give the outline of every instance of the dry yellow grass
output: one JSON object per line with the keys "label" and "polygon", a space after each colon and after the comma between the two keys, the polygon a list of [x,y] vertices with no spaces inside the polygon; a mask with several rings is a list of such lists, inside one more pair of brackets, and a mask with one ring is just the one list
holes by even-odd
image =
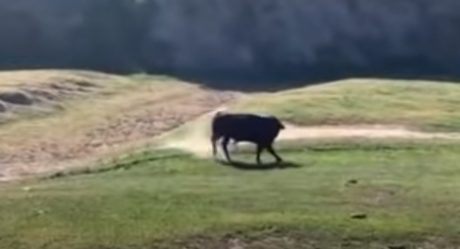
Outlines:
{"label": "dry yellow grass", "polygon": [[[67,163],[109,154],[117,154],[124,148],[147,141],[159,134],[175,127],[199,115],[212,109],[231,98],[231,94],[209,91],[187,83],[159,78],[141,76],[123,77],[83,72],[65,71],[32,71],[30,72],[4,73],[0,74],[1,81],[3,86],[7,85],[11,89],[21,89],[39,86],[43,89],[52,84],[56,84],[75,77],[85,77],[76,80],[98,85],[98,89],[94,92],[60,100],[58,104],[59,108],[40,116],[32,111],[20,115],[15,119],[0,126],[0,179],[2,174],[6,178],[25,174],[45,172],[63,168],[63,163]],[[27,78],[32,79],[30,83],[25,83]],[[99,79],[91,81],[91,77]],[[6,79],[17,79],[10,81]]]}
{"label": "dry yellow grass", "polygon": [[133,84],[129,80],[123,77],[101,73],[84,71],[56,70],[32,70],[30,71],[8,71],[0,72],[0,123],[6,123],[20,119],[46,115],[63,109],[63,104],[72,100],[79,100],[97,95],[109,94],[117,89],[125,88]]}
{"label": "dry yellow grass", "polygon": [[0,87],[16,87],[25,85],[42,86],[50,83],[57,82],[61,80],[91,80],[91,82],[95,84],[102,83],[109,81],[122,81],[126,80],[125,78],[118,76],[97,72],[84,71],[72,70],[18,70],[16,71],[0,71]]}

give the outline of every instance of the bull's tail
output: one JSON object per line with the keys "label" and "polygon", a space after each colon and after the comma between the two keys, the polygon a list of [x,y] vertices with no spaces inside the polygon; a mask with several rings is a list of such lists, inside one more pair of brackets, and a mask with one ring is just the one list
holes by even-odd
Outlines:
{"label": "bull's tail", "polygon": [[223,115],[224,115],[225,112],[223,111],[217,111],[214,116],[214,119]]}
{"label": "bull's tail", "polygon": [[220,111],[216,112],[211,121],[211,126],[212,134],[214,135],[217,131],[216,123],[218,118],[222,116],[223,114],[224,116],[224,112]]}
{"label": "bull's tail", "polygon": [[218,111],[214,116],[211,123],[211,141],[213,153],[214,158],[217,154],[217,143],[221,136],[220,135],[217,129],[216,124],[216,119],[223,115],[225,113],[221,111]]}

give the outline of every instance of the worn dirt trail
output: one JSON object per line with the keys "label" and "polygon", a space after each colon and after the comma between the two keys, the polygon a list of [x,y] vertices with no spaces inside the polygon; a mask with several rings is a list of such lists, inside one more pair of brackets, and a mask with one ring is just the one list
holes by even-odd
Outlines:
{"label": "worn dirt trail", "polygon": [[[287,124],[286,129],[282,131],[277,139],[279,141],[309,139],[313,140],[328,139],[354,138],[389,139],[415,139],[426,140],[433,139],[460,140],[460,133],[431,133],[411,130],[403,126],[387,125],[365,125],[343,126],[314,126],[304,127]],[[162,147],[181,149],[195,154],[201,157],[207,157],[211,156],[211,150],[209,138],[210,137],[209,126],[211,118],[215,113],[214,111],[205,115],[192,123],[178,129],[177,135],[167,136]]]}

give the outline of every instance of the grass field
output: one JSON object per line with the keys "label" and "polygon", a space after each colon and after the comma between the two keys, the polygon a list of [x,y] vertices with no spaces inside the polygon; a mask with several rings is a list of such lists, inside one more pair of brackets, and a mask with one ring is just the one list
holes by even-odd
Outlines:
{"label": "grass field", "polygon": [[[416,248],[438,248],[432,246],[453,246],[460,231],[458,215],[460,203],[458,162],[460,158],[460,144],[416,144],[408,142],[368,142],[352,143],[331,141],[326,143],[288,145],[281,151],[289,162],[286,167],[266,170],[245,168],[245,163],[236,168],[201,159],[176,151],[152,151],[129,157],[110,166],[113,170],[96,172],[32,182],[19,183],[2,186],[0,209],[0,248],[65,248],[72,249],[103,248],[185,248],[232,248],[230,243],[238,243],[245,248],[348,248],[385,248],[390,245],[420,246]],[[253,155],[243,153],[237,159],[252,163]],[[366,219],[351,219],[354,214],[367,214]]]}
{"label": "grass field", "polygon": [[[0,184],[0,248],[39,249],[198,249],[359,248],[426,249],[459,247],[460,175],[460,141],[453,140],[363,139],[332,139],[283,141],[278,146],[287,163],[279,166],[269,164],[264,167],[254,166],[255,158],[250,149],[243,148],[235,158],[242,162],[233,166],[222,164],[205,157],[197,157],[182,151],[151,148],[115,159],[108,158],[100,165],[56,174],[46,179]],[[459,131],[460,117],[456,111],[460,103],[460,87],[454,84],[442,83],[371,80],[350,80],[269,94],[245,95],[229,109],[273,113],[290,122],[301,125],[338,125],[389,124],[424,130]],[[106,124],[111,127],[111,117],[121,113],[124,121],[157,115],[145,115],[144,109],[155,104],[162,110],[162,101],[178,100],[175,90],[183,97],[199,92],[198,88],[168,79],[139,75],[130,77],[132,82],[116,91],[87,102],[64,102],[64,110],[48,117],[21,121],[0,127],[0,154],[7,148],[43,137],[55,137],[58,142],[68,135],[78,138],[79,131]],[[207,131],[208,119],[202,118],[158,139],[162,143],[172,142],[201,151],[201,138]],[[190,103],[208,103],[214,98],[206,94],[182,101],[176,107],[182,113],[201,112],[209,107],[194,110]],[[122,125],[104,136],[110,138],[132,127]],[[269,162],[272,158],[266,156],[263,161]]]}
{"label": "grass field", "polygon": [[297,89],[270,94],[263,94],[256,98],[251,98],[238,104],[236,108],[240,110],[273,113],[296,124],[307,125],[343,125],[366,124],[379,124],[402,125],[412,128],[426,130],[456,131],[460,130],[460,113],[457,109],[460,105],[460,85],[452,83],[416,81],[365,79],[359,80],[353,79]]}

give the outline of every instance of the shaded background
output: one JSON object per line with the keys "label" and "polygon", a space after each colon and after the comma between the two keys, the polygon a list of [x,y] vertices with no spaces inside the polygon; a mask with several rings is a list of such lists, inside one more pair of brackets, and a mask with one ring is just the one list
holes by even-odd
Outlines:
{"label": "shaded background", "polygon": [[129,73],[142,72],[167,74],[219,85],[258,84],[283,84],[290,81],[314,82],[344,77],[365,76],[431,78],[456,79],[460,77],[460,1],[454,0],[239,0],[0,0],[0,69],[49,68],[77,68],[98,70],[115,73]]}

